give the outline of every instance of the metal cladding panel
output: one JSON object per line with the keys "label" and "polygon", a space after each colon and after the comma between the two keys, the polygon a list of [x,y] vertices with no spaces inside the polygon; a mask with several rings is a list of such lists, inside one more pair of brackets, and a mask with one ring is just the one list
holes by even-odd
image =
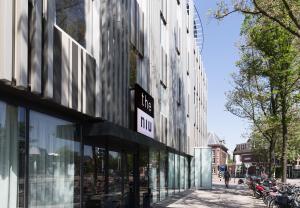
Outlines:
{"label": "metal cladding panel", "polygon": [[94,116],[95,112],[95,72],[95,60],[88,54],[86,54],[86,78],[85,76],[86,81],[86,85],[85,89],[86,93],[86,107],[87,105],[86,112],[89,116],[90,115]]}
{"label": "metal cladding panel", "polygon": [[55,19],[55,1],[51,0],[44,0],[44,16],[45,20],[44,25],[44,54],[43,75],[43,96],[49,98],[53,98],[53,47],[53,43],[54,27],[53,27]]}
{"label": "metal cladding panel", "polygon": [[86,103],[87,105],[86,98],[87,100],[86,96],[87,98],[86,89],[86,52],[82,50],[82,71],[81,75],[82,81],[82,93],[81,97],[82,95],[82,101],[81,99],[82,105],[82,112],[85,113],[87,112],[87,107]]}
{"label": "metal cladding panel", "polygon": [[37,0],[33,5],[31,4],[32,8],[30,16],[31,16],[30,21],[30,47],[31,51],[30,64],[30,79],[31,91],[35,93],[41,93],[41,79],[42,57],[42,0]]}
{"label": "metal cladding panel", "polygon": [[62,64],[62,32],[56,29],[54,31],[54,49],[53,74],[53,97],[55,102],[60,103],[61,101],[62,76],[61,72]]}
{"label": "metal cladding panel", "polygon": [[78,79],[78,74],[80,70],[79,69],[79,65],[78,61],[80,56],[78,56],[78,52],[79,50],[77,45],[73,42],[72,45],[72,87],[71,85],[72,91],[72,99],[69,99],[73,101],[72,102],[71,104],[72,108],[77,110],[78,108],[78,87],[79,86]]}
{"label": "metal cladding panel", "polygon": [[12,23],[13,17],[12,18],[13,11],[13,1],[11,0],[1,0],[0,3],[0,12],[1,16],[0,21],[0,79],[2,80],[11,81],[12,79],[12,61],[13,33],[13,21]]}
{"label": "metal cladding panel", "polygon": [[122,126],[128,127],[129,114],[128,110],[129,106],[129,63],[129,45],[130,37],[129,33],[130,29],[129,19],[130,12],[130,8],[126,8],[126,1],[110,0],[102,0],[100,6],[100,48],[99,61],[97,61],[99,72],[99,80],[96,86],[98,90],[97,96],[100,98],[99,115],[103,118]]}
{"label": "metal cladding panel", "polygon": [[62,50],[61,54],[62,58],[61,71],[61,104],[67,107],[69,106],[68,100],[69,98],[69,89],[70,75],[69,77],[70,71],[70,40],[68,36],[66,34],[62,33]]}
{"label": "metal cladding panel", "polygon": [[16,1],[15,4],[15,61],[15,72],[16,86],[27,88],[28,72],[28,2],[26,1]]}
{"label": "metal cladding panel", "polygon": [[78,103],[78,107],[77,109],[78,111],[82,111],[82,51],[80,48],[78,51],[78,79],[77,77],[78,85],[78,95],[77,99]]}

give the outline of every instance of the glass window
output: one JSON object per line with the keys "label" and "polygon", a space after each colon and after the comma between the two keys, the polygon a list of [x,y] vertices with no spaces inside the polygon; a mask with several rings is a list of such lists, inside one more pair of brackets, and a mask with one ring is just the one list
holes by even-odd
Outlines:
{"label": "glass window", "polygon": [[123,201],[124,207],[133,207],[134,205],[134,194],[135,190],[134,185],[134,154],[130,153],[124,153],[123,161],[124,167],[124,192]]}
{"label": "glass window", "polygon": [[138,55],[134,49],[132,48],[134,47],[130,47],[129,56],[130,73],[129,81],[130,87],[134,88],[135,83],[137,83],[137,76],[138,70],[137,72],[138,66],[138,59],[139,59]]}
{"label": "glass window", "polygon": [[43,114],[31,111],[30,113],[29,134],[29,207],[80,207],[80,174],[80,143],[75,138],[75,127],[72,123]]}
{"label": "glass window", "polygon": [[159,172],[159,151],[152,149],[150,150],[149,167],[149,171],[150,187],[152,195],[152,202],[155,203],[159,200]]}
{"label": "glass window", "polygon": [[110,204],[106,204],[105,208],[106,207],[118,207],[121,205],[122,197],[122,171],[121,154],[120,152],[110,151],[109,150],[108,157],[108,193],[106,199],[107,203],[112,203]]}
{"label": "glass window", "polygon": [[146,197],[148,193],[148,185],[149,181],[148,176],[148,159],[149,161],[148,154],[149,152],[146,150],[140,149],[139,167],[139,175],[140,185],[139,189],[140,195],[140,206],[143,207],[147,202],[147,197]]}
{"label": "glass window", "polygon": [[179,155],[175,154],[175,193],[178,193],[180,189],[180,168],[179,170],[180,166],[180,160]]}
{"label": "glass window", "polygon": [[56,0],[56,24],[73,38],[80,44],[84,47],[86,46],[85,36],[86,34],[86,10],[87,0]]}
{"label": "glass window", "polygon": [[195,166],[194,168],[195,164],[195,158],[193,157],[191,161],[191,165],[190,166],[191,170],[190,177],[191,183],[190,181],[191,185],[190,184],[191,187],[189,188],[194,188],[195,186]]}
{"label": "glass window", "polygon": [[103,202],[103,198],[105,191],[105,156],[106,152],[104,148],[95,147],[95,146],[84,145],[83,168],[84,175],[83,176],[83,203],[84,207],[89,207],[102,206]]}
{"label": "glass window", "polygon": [[180,189],[181,191],[185,189],[185,164],[184,157],[182,156],[180,156]]}
{"label": "glass window", "polygon": [[168,162],[168,195],[171,196],[174,194],[175,182],[175,170],[174,155],[173,153],[169,153]]}
{"label": "glass window", "polygon": [[184,162],[185,166],[184,164],[185,174],[185,189],[186,189],[190,188],[188,186],[188,173],[189,175],[188,168],[188,160],[186,157],[184,159],[185,163]]}
{"label": "glass window", "polygon": [[25,111],[23,108],[19,108],[0,102],[0,185],[1,189],[0,198],[0,207],[24,207],[24,175],[25,141]]}
{"label": "glass window", "polygon": [[166,164],[166,152],[163,150],[161,150],[160,153],[160,170],[159,168],[160,174],[159,178],[160,180],[160,201],[165,199],[167,194],[167,181]]}

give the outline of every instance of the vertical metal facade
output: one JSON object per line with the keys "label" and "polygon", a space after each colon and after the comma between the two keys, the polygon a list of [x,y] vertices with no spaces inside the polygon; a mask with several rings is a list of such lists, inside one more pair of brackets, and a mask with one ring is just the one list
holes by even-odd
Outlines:
{"label": "vertical metal facade", "polygon": [[104,119],[126,128],[130,126],[130,73],[130,51],[133,46],[138,52],[136,82],[142,86],[155,100],[155,140],[159,141],[182,152],[193,155],[193,147],[206,145],[207,130],[206,126],[207,110],[207,82],[200,53],[197,49],[194,37],[193,16],[193,6],[189,5],[189,11],[186,4],[194,4],[192,1],[153,0],[149,1],[139,0],[101,0],[97,1],[85,0],[86,40],[86,47],[82,46],[68,34],[55,24],[55,0],[22,1],[16,0],[1,0],[0,5],[1,18],[0,22],[0,80],[11,86],[51,101],[63,106],[93,117]]}

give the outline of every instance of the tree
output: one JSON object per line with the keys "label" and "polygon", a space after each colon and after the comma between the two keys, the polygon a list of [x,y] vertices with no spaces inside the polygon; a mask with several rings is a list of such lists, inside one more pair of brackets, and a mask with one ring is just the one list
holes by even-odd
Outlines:
{"label": "tree", "polygon": [[[277,96],[275,97],[272,90],[273,86],[269,79],[262,79],[258,70],[263,64],[262,60],[249,54],[249,51],[244,48],[242,53],[243,53],[241,61],[237,65],[239,69],[238,73],[232,75],[234,87],[234,89],[227,94],[227,98],[226,109],[233,114],[241,118],[248,120],[253,125],[253,129],[260,134],[264,141],[268,144],[269,152],[268,158],[269,168],[269,174],[271,174],[273,165],[272,160],[272,155],[274,152],[277,136],[276,138],[276,134],[278,127],[277,119],[278,113]],[[268,65],[264,66],[268,68]]]}
{"label": "tree", "polygon": [[[299,94],[299,79],[300,77],[298,52],[295,47],[293,36],[283,28],[273,23],[266,18],[246,16],[242,33],[245,39],[245,45],[241,46],[242,58],[238,63],[239,73],[238,75],[233,76],[235,87],[233,91],[228,94],[228,100],[226,107],[232,114],[249,119],[255,128],[269,143],[269,163],[271,167],[271,159],[274,152],[278,132],[280,132],[282,139],[282,153],[281,157],[283,172],[286,173],[287,157],[287,148],[289,137],[289,128],[294,116],[292,109],[297,107],[297,98]],[[286,175],[283,174],[282,181],[286,182]]]}
{"label": "tree", "polygon": [[255,44],[255,46],[268,60],[273,66],[268,75],[274,82],[276,93],[279,97],[278,101],[280,112],[280,118],[282,141],[282,152],[281,161],[283,175],[282,176],[282,181],[286,183],[287,161],[287,155],[289,135],[289,126],[290,126],[294,116],[292,109],[297,105],[297,99],[299,92],[299,83],[300,75],[298,55],[299,53],[294,46],[294,40],[292,35],[282,28],[267,21],[262,20],[262,23],[253,28],[251,34],[251,38]]}
{"label": "tree", "polygon": [[275,23],[294,36],[300,39],[300,15],[299,17],[300,9],[300,0],[232,0],[231,5],[226,4],[225,1],[220,1],[218,4],[218,10],[214,14],[215,18],[222,19],[227,16],[231,14],[236,12],[240,12],[244,14],[248,14],[256,16],[263,16],[271,22]]}

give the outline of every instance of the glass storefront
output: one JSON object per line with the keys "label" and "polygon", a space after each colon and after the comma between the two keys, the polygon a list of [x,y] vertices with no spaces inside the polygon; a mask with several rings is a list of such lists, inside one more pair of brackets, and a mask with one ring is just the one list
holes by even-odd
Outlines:
{"label": "glass storefront", "polygon": [[175,161],[174,157],[175,155],[174,154],[169,152],[168,155],[168,196],[172,196],[174,194],[175,182]]}
{"label": "glass storefront", "polygon": [[111,144],[107,138],[84,140],[84,144],[80,144],[79,132],[75,123],[24,108],[10,105],[0,101],[0,184],[1,188],[0,197],[0,207],[37,207],[41,208],[50,207],[130,207],[142,207],[146,204],[158,202],[173,194],[188,188],[189,173],[188,158],[163,149],[154,149],[140,146],[120,147]]}
{"label": "glass storefront", "polygon": [[29,176],[28,180],[29,186],[29,207],[47,207],[51,206],[76,207],[80,207],[80,142],[75,140],[75,127],[72,123],[43,114],[32,111],[30,111],[29,132]]}
{"label": "glass storefront", "polygon": [[123,203],[124,207],[134,207],[134,194],[135,190],[134,183],[134,154],[132,153],[124,153],[123,161],[124,167],[124,186]]}
{"label": "glass storefront", "polygon": [[181,191],[185,190],[185,163],[184,158],[183,156],[179,156],[180,158],[180,169],[179,167],[180,171],[180,189]]}
{"label": "glass storefront", "polygon": [[180,189],[180,160],[179,155],[175,154],[175,193],[178,193]]}
{"label": "glass storefront", "polygon": [[148,203],[148,200],[150,200],[149,195],[148,197],[149,192],[149,188],[148,167],[149,159],[148,155],[149,155],[148,151],[144,149],[140,149],[139,156],[139,195],[139,203],[142,208],[145,203]]}
{"label": "glass storefront", "polygon": [[187,183],[189,183],[188,178],[189,180],[189,174],[188,167],[189,169],[188,158],[186,157],[184,157],[184,163],[185,161],[184,166],[184,170],[185,174],[184,181],[185,179],[185,184],[184,188],[185,190],[189,188],[189,184]]}
{"label": "glass storefront", "polygon": [[0,198],[0,207],[24,207],[24,193],[25,189],[24,184],[24,170],[25,138],[25,109],[13,106],[0,102],[0,185],[1,189]]}
{"label": "glass storefront", "polygon": [[134,189],[134,154],[119,150],[121,151],[112,150],[106,147],[98,147],[94,145],[86,145],[84,147],[83,176],[83,200],[84,198],[83,206],[88,208],[91,207],[105,207],[109,208],[118,207],[133,207]]}
{"label": "glass storefront", "polygon": [[159,176],[160,180],[160,200],[164,200],[167,196],[167,164],[166,166],[167,159],[167,155],[165,150],[161,150],[160,153],[159,169],[160,177]]}
{"label": "glass storefront", "polygon": [[103,205],[105,190],[104,183],[105,185],[105,156],[106,152],[104,148],[101,148],[89,145],[84,145],[83,168],[84,175],[83,176],[83,203],[84,207],[93,207],[97,206],[102,207]]}
{"label": "glass storefront", "polygon": [[120,207],[120,206],[122,202],[122,172],[121,153],[119,152],[113,151],[109,151],[108,154],[108,194],[106,195],[106,199],[107,203],[106,207]]}
{"label": "glass storefront", "polygon": [[150,149],[149,168],[149,174],[150,183],[149,185],[151,190],[152,198],[151,202],[154,203],[158,202],[159,200],[159,190],[160,185],[159,183],[160,179],[159,178],[160,174],[159,169],[159,152],[158,150]]}

